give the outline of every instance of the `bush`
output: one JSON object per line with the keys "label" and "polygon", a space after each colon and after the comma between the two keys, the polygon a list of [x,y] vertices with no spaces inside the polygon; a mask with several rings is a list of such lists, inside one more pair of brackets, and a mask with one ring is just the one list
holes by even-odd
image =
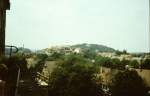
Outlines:
{"label": "bush", "polygon": [[148,92],[146,87],[141,77],[140,77],[136,71],[132,71],[126,70],[127,71],[117,73],[114,78],[112,82],[112,90],[111,88],[112,92],[112,96],[147,96],[147,94]]}
{"label": "bush", "polygon": [[137,60],[131,60],[129,64],[131,66],[135,68],[139,68],[139,64]]}
{"label": "bush", "polygon": [[103,57],[99,56],[98,58],[97,56],[95,63],[98,65],[106,67],[110,67],[111,68],[112,67],[112,63],[110,58],[106,57]]}
{"label": "bush", "polygon": [[112,67],[111,68],[117,69],[119,67],[121,63],[119,59],[115,58],[111,60],[112,62]]}
{"label": "bush", "polygon": [[63,61],[59,62],[58,66],[55,68],[50,77],[49,86],[49,96],[98,96],[102,93],[100,85],[98,82],[98,79],[95,74],[97,72],[95,68],[92,64],[88,64],[87,60],[83,59],[83,57],[75,56],[73,56],[71,55]]}
{"label": "bush", "polygon": [[37,58],[42,59],[40,60],[44,60],[49,57],[47,56],[49,55],[44,54],[37,54]]}
{"label": "bush", "polygon": [[145,61],[144,59],[144,63],[140,66],[144,69],[150,69],[150,59],[146,59]]}
{"label": "bush", "polygon": [[118,65],[118,69],[120,70],[124,70],[126,65],[128,65],[130,61],[125,59],[122,60],[120,65]]}

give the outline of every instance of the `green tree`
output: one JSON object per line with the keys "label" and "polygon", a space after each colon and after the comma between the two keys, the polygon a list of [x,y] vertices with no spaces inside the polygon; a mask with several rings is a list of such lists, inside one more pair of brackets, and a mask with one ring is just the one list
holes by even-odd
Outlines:
{"label": "green tree", "polygon": [[127,71],[119,72],[115,75],[113,80],[112,83],[112,90],[111,88],[112,92],[112,96],[147,96],[148,90],[147,92],[147,88],[144,83],[142,79],[138,74],[136,71],[132,71],[126,70]]}
{"label": "green tree", "polygon": [[137,60],[131,60],[129,63],[129,65],[135,68],[139,68],[139,64]]}
{"label": "green tree", "polygon": [[123,53],[121,51],[117,50],[116,49],[116,53],[115,51],[116,55],[121,55]]}
{"label": "green tree", "polygon": [[129,62],[131,61],[124,59],[122,60],[120,65],[118,65],[118,69],[120,70],[124,70],[126,65],[129,65]]}
{"label": "green tree", "polygon": [[144,60],[143,64],[140,66],[144,69],[150,69],[150,59],[145,59],[147,60]]}
{"label": "green tree", "polygon": [[125,54],[127,54],[127,50],[124,49],[122,53]]}
{"label": "green tree", "polygon": [[93,64],[88,64],[87,60],[80,56],[71,55],[63,61],[59,62],[57,67],[55,68],[50,77],[49,84],[49,96],[98,96],[100,95],[102,91],[100,85],[98,81],[98,77],[96,75],[97,70]]}
{"label": "green tree", "polygon": [[98,56],[95,61],[95,63],[101,66],[108,67],[112,68],[110,67],[112,67],[112,63],[110,58],[106,57]]}
{"label": "green tree", "polygon": [[111,69],[112,68],[117,69],[118,67],[121,63],[119,59],[115,58],[113,59],[111,59],[112,65]]}
{"label": "green tree", "polygon": [[96,56],[96,52],[92,50],[86,49],[83,51],[83,55],[85,58],[94,59]]}
{"label": "green tree", "polygon": [[37,58],[43,60],[44,60],[49,57],[48,56],[47,54],[37,54]]}

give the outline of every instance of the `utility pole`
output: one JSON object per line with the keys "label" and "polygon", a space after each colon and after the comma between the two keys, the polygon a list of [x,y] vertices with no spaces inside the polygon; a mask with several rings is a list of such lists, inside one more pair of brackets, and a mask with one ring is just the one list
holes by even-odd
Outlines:
{"label": "utility pole", "polygon": [[149,1],[149,55],[150,53],[150,0]]}
{"label": "utility pole", "polygon": [[0,57],[1,57],[5,55],[5,34],[6,20],[6,10],[9,10],[10,8],[10,4],[9,0],[0,0]]}

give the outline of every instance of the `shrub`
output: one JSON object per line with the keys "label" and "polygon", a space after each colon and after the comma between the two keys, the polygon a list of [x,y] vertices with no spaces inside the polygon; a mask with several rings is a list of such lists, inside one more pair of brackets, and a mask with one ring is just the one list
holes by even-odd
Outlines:
{"label": "shrub", "polygon": [[59,62],[58,66],[55,68],[50,77],[49,86],[49,96],[98,96],[102,93],[100,85],[97,81],[98,79],[95,74],[96,74],[97,71],[96,71],[94,66],[92,64],[88,64],[86,60],[81,57],[75,56],[70,56],[63,61]]}
{"label": "shrub", "polygon": [[112,92],[112,96],[147,96],[147,89],[142,79],[138,74],[136,71],[132,71],[126,70],[127,71],[119,72],[117,73],[114,78],[112,82],[112,90],[111,88]]}

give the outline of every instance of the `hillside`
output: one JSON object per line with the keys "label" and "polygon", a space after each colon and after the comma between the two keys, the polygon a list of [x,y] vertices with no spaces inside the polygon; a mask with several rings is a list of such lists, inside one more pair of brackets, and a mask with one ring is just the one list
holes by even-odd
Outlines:
{"label": "hillside", "polygon": [[73,48],[80,48],[84,50],[88,50],[100,52],[112,52],[117,51],[115,49],[102,45],[94,44],[90,44],[85,43],[81,44],[78,44],[70,46]]}

